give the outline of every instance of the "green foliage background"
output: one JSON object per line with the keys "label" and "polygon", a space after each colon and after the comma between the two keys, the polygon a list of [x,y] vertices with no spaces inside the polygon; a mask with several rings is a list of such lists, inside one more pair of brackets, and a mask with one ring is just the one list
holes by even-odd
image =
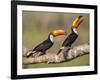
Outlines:
{"label": "green foliage background", "polygon": [[[23,11],[22,15],[22,19],[23,33],[23,47],[26,47],[30,49],[34,48],[34,47],[43,41],[48,37],[48,35],[52,30],[57,29],[64,29],[69,35],[71,31],[71,25],[74,18],[80,15],[82,15],[84,17],[84,21],[83,22],[78,29],[78,31],[77,29],[79,35],[77,40],[76,41],[73,45],[73,47],[77,45],[83,44],[85,43],[89,43],[89,25],[90,27],[89,23],[90,19],[89,21],[89,14],[79,13],[60,13],[56,12],[58,13],[52,12],[43,12],[27,11]],[[43,67],[50,67],[67,66],[82,66],[89,65],[89,55],[85,55],[81,57],[68,62],[61,63],[59,64],[43,64],[45,63],[37,64],[23,65],[24,68],[28,68]],[[62,43],[67,36],[60,36],[55,38],[55,43],[52,48],[50,48],[47,52],[53,53],[57,53],[57,52],[61,46]]]}

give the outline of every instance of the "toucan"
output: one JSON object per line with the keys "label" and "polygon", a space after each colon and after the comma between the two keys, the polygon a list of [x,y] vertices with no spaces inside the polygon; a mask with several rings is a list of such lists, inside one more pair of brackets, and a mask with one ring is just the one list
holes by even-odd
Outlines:
{"label": "toucan", "polygon": [[48,38],[41,43],[36,46],[36,47],[32,49],[27,52],[27,57],[29,57],[36,53],[40,52],[42,53],[38,56],[44,55],[42,54],[46,54],[46,51],[53,46],[54,42],[54,37],[56,37],[62,35],[66,35],[66,32],[65,31],[61,29],[56,29],[58,30],[54,30],[49,33]]}
{"label": "toucan", "polygon": [[75,18],[72,23],[71,32],[68,36],[64,41],[62,45],[62,46],[57,53],[57,56],[65,47],[69,50],[70,49],[72,45],[75,41],[77,39],[78,35],[77,29],[81,23],[82,23],[84,19],[83,20],[83,16],[79,16]]}

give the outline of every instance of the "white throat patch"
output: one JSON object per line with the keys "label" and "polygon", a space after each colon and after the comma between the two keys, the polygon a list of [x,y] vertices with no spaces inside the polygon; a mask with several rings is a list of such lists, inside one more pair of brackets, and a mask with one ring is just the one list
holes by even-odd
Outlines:
{"label": "white throat patch", "polygon": [[50,38],[51,42],[54,42],[54,38],[53,35],[50,35]]}
{"label": "white throat patch", "polygon": [[74,29],[73,27],[73,30],[77,35],[78,33],[75,27]]}

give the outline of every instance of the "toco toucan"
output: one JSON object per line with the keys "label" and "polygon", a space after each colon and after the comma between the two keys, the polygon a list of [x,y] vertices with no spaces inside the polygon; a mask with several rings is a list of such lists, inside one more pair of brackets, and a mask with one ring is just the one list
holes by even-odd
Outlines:
{"label": "toco toucan", "polygon": [[60,49],[57,53],[57,56],[66,46],[68,49],[69,50],[71,46],[75,41],[77,39],[78,35],[77,29],[79,26],[83,21],[84,20],[82,16],[78,16],[77,19],[76,17],[72,23],[71,32],[68,36],[63,43],[61,48]]}
{"label": "toco toucan", "polygon": [[62,35],[66,35],[66,32],[63,30],[59,29],[57,30],[53,30],[53,31],[49,33],[48,38],[41,43],[37,45],[34,49],[28,51],[27,53],[27,57],[29,57],[36,53],[36,55],[39,51],[40,52],[42,53],[38,56],[45,54],[46,53],[46,49],[47,50],[53,46],[54,42],[54,37],[56,37]]}

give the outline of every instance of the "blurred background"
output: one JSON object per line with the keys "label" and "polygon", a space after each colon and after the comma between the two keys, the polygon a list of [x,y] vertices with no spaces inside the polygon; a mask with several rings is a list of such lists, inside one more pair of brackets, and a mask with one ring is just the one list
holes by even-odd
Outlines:
{"label": "blurred background", "polygon": [[[68,32],[66,33],[69,34],[70,34],[71,30],[71,27],[73,19],[75,19],[77,16],[82,15],[84,18],[85,19],[77,30],[79,35],[77,39],[73,45],[73,47],[79,45],[86,43],[89,43],[89,14],[79,13],[66,13],[50,12],[43,12],[27,11],[23,11],[22,16],[23,33],[23,48],[25,47],[31,49],[33,48],[46,39],[47,39],[48,35],[52,30],[57,29],[62,29]],[[49,63],[47,66],[47,64],[44,66],[45,65],[39,64],[27,65],[27,67],[45,67],[46,66],[47,67],[51,66],[52,67],[54,65],[61,66],[72,66],[75,65],[75,66],[82,65],[89,65],[89,55],[83,55],[85,56],[81,56],[84,58],[79,58],[78,60],[81,62],[77,63],[77,62],[77,58],[75,63],[75,60],[67,62],[67,65],[66,65],[66,61],[65,63],[58,64],[54,64],[50,65]],[[67,36],[61,36],[54,38],[54,42],[55,40],[53,47],[46,51],[51,53],[53,53],[51,52],[56,53],[57,53],[57,52],[61,46],[61,45]]]}

